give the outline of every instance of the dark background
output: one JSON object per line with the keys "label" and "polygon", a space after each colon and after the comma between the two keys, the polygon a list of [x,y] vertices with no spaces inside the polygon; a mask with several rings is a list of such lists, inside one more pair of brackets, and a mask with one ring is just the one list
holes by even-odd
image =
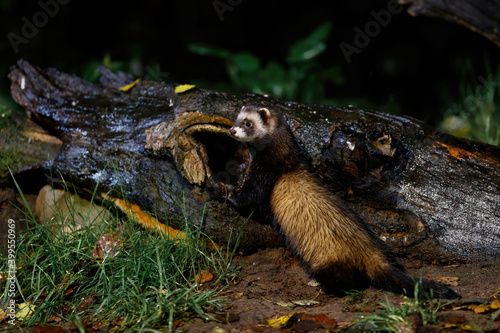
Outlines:
{"label": "dark background", "polygon": [[[90,62],[102,60],[107,53],[113,61],[123,61],[127,71],[139,76],[146,76],[149,68],[159,68],[167,81],[191,83],[202,79],[208,89],[211,82],[229,80],[222,60],[190,53],[187,47],[190,43],[203,43],[234,51],[247,51],[261,58],[264,63],[270,60],[281,62],[285,59],[291,44],[307,35],[323,22],[330,21],[333,25],[326,51],[320,55],[319,61],[326,66],[339,65],[346,80],[344,85],[327,87],[327,96],[369,99],[380,111],[384,111],[383,105],[392,99],[400,106],[400,113],[410,115],[436,125],[441,121],[445,110],[454,103],[460,103],[460,89],[465,83],[480,86],[479,76],[486,77],[496,70],[499,54],[498,48],[483,37],[462,27],[442,20],[423,17],[411,17],[404,9],[400,14],[392,15],[390,24],[382,29],[359,54],[352,55],[352,62],[347,62],[339,46],[342,41],[353,45],[356,26],[363,30],[367,23],[374,20],[369,11],[387,9],[388,1],[359,0],[353,1],[309,1],[291,2],[236,0],[219,0],[231,6],[232,10],[224,11],[222,21],[214,5],[215,1],[150,1],[134,2],[65,0],[66,4],[60,4],[56,14],[25,44],[19,44],[19,52],[15,52],[8,38],[9,32],[22,36],[23,16],[33,23],[33,16],[43,9],[38,1],[0,0],[1,14],[0,19],[4,33],[0,42],[1,103],[8,103],[9,82],[6,77],[10,66],[20,58],[24,58],[41,67],[53,67],[81,76]],[[45,4],[57,0],[40,0]]]}

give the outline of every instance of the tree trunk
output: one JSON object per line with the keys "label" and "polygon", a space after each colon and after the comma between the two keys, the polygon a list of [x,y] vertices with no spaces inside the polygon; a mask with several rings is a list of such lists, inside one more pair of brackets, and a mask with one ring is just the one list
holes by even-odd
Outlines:
{"label": "tree trunk", "polygon": [[97,186],[99,191],[128,199],[174,225],[183,223],[183,209],[190,221],[204,227],[205,232],[219,242],[227,241],[231,228],[236,232],[246,223],[241,249],[249,250],[283,243],[275,230],[238,214],[225,200],[225,184],[242,184],[247,161],[244,149],[228,135],[228,130],[243,104],[258,103],[283,112],[296,139],[307,155],[317,174],[329,188],[340,196],[399,254],[426,260],[444,262],[493,259],[500,257],[500,148],[456,138],[437,131],[414,119],[354,108],[311,105],[282,101],[254,94],[233,94],[196,88],[176,93],[174,85],[140,81],[122,90],[118,89],[134,81],[131,76],[102,70],[101,85],[90,84],[77,77],[50,69],[42,70],[21,59],[11,70],[12,96],[34,119],[54,133],[64,142],[61,153],[45,166],[46,170],[73,182],[79,190],[91,194]]}

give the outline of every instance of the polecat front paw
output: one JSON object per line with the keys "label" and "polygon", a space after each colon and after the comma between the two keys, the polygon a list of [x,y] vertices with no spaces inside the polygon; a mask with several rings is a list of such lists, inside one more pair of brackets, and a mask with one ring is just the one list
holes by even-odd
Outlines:
{"label": "polecat front paw", "polygon": [[234,205],[236,205],[236,201],[235,186],[230,184],[224,184],[225,190],[225,199]]}

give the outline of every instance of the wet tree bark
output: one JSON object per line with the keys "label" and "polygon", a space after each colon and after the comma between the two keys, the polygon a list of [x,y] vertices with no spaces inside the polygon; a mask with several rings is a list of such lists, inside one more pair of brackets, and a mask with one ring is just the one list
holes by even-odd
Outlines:
{"label": "wet tree bark", "polygon": [[448,21],[462,25],[469,29],[482,35],[500,47],[500,1],[496,0],[398,0],[400,4],[409,5],[407,10],[411,16],[422,15],[444,19]]}
{"label": "wet tree bark", "polygon": [[203,226],[205,232],[220,242],[224,242],[246,224],[241,250],[254,250],[260,247],[282,245],[281,236],[270,226],[261,224],[237,213],[225,200],[225,184],[237,185],[244,180],[245,154],[237,143],[228,136],[227,131],[243,104],[258,103],[283,112],[296,139],[318,175],[330,189],[340,196],[400,255],[441,262],[491,260],[500,257],[500,148],[456,138],[437,131],[412,118],[395,116],[362,109],[302,104],[277,100],[254,94],[233,94],[196,88],[183,92],[175,91],[175,85],[138,81],[126,74],[114,74],[102,69],[101,85],[88,83],[77,77],[51,69],[41,69],[21,60],[12,69],[10,75],[12,96],[34,119],[60,138],[64,143],[61,153],[43,168],[55,178],[73,182],[78,189],[89,194],[105,192],[118,197],[122,196],[156,214],[160,220],[176,225],[183,224],[185,213],[190,222]]}

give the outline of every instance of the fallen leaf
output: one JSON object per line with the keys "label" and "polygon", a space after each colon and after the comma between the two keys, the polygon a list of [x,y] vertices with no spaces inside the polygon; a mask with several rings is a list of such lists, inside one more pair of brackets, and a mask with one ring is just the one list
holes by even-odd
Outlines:
{"label": "fallen leaf", "polygon": [[294,314],[289,314],[284,316],[283,316],[276,319],[268,319],[267,321],[268,325],[272,327],[273,328],[280,328],[280,327],[285,325],[292,316]]}
{"label": "fallen leaf", "polygon": [[296,314],[290,319],[289,324],[293,321],[292,325],[287,324],[286,328],[291,327],[292,331],[301,332],[309,332],[317,330],[319,325],[315,322],[314,317],[309,317],[308,315],[304,314]]}
{"label": "fallen leaf", "polygon": [[136,79],[135,81],[131,83],[124,86],[118,88],[120,91],[124,91],[125,92],[129,90],[135,86],[140,80],[141,79]]}
{"label": "fallen leaf", "polygon": [[209,281],[213,279],[213,276],[210,272],[203,270],[202,269],[201,273],[197,274],[196,275],[194,279],[200,283],[202,284]]}
{"label": "fallen leaf", "polygon": [[56,294],[58,292],[60,288],[64,286],[66,287],[68,286],[65,286],[66,284],[69,280],[67,277],[65,277],[58,286],[56,290]]}
{"label": "fallen leaf", "polygon": [[80,298],[79,298],[82,302],[80,303],[76,309],[76,310],[80,311],[83,310],[91,305],[92,305],[96,298],[96,296],[95,295],[91,295],[89,296],[80,296]]}
{"label": "fallen leaf", "polygon": [[293,304],[301,306],[310,306],[319,304],[319,302],[312,300],[299,300],[295,301],[292,301]]}
{"label": "fallen leaf", "polygon": [[434,280],[443,284],[453,286],[458,286],[458,282],[459,278],[457,277],[444,277],[438,276],[434,278]]}
{"label": "fallen leaf", "polygon": [[242,292],[236,292],[233,294],[233,298],[235,299],[243,296],[245,294]]}
{"label": "fallen leaf", "polygon": [[331,329],[337,326],[337,324],[336,320],[332,318],[332,319],[327,316],[323,314],[320,314],[315,317],[315,322],[318,324],[323,326],[323,328],[327,329]]}
{"label": "fallen leaf", "polygon": [[291,302],[278,302],[276,303],[278,306],[285,307],[293,308],[296,306]]}
{"label": "fallen leaf", "polygon": [[35,309],[35,306],[31,303],[26,302],[24,303],[19,304],[19,309],[16,313],[15,315],[18,320],[23,321],[27,319],[31,316]]}
{"label": "fallen leaf", "polygon": [[47,320],[47,323],[59,322],[63,319],[55,315],[51,315]]}
{"label": "fallen leaf", "polygon": [[467,324],[464,325],[460,325],[460,329],[466,331],[470,331],[475,332],[478,330],[474,328],[473,327]]}
{"label": "fallen leaf", "polygon": [[168,237],[173,240],[184,239],[186,238],[184,232],[170,227],[158,221],[157,219],[147,212],[142,210],[140,206],[128,202],[121,199],[114,198],[109,196],[105,193],[101,193],[102,198],[111,202],[119,209],[123,212],[128,216],[140,224],[147,229],[155,229],[159,231]]}
{"label": "fallen leaf", "polygon": [[184,85],[180,85],[175,88],[175,93],[179,94],[194,88],[195,86],[196,85],[182,84]]}
{"label": "fallen leaf", "polygon": [[72,285],[71,287],[67,289],[64,293],[64,296],[67,296],[71,294],[76,291],[76,289],[79,287],[76,285]]}
{"label": "fallen leaf", "polygon": [[309,286],[316,287],[320,286],[320,283],[315,280],[310,280],[308,283]]}
{"label": "fallen leaf", "polygon": [[444,329],[446,330],[458,327],[458,325],[457,324],[449,323],[443,323],[438,327],[442,330]]}
{"label": "fallen leaf", "polygon": [[478,305],[472,306],[471,307],[476,314],[484,313],[490,310],[490,307],[487,305],[482,304]]}
{"label": "fallen leaf", "polygon": [[123,240],[119,238],[117,234],[112,234],[106,233],[108,234],[101,235],[97,241],[95,247],[91,252],[91,257],[98,259],[103,260],[108,257],[112,258],[119,254],[122,247]]}

